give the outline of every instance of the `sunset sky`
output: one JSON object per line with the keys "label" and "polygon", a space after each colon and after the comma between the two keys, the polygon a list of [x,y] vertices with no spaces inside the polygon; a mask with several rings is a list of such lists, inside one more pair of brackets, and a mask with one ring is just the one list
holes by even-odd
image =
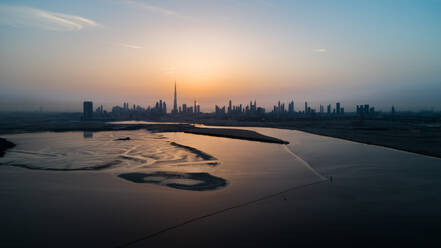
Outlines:
{"label": "sunset sky", "polygon": [[140,0],[4,1],[0,2],[0,110],[37,110],[40,106],[49,111],[80,111],[84,100],[93,100],[95,104],[104,104],[107,109],[124,101],[145,106],[162,98],[171,106],[174,80],[178,85],[179,103],[191,103],[193,99],[198,99],[204,111],[213,110],[215,104],[225,105],[230,98],[236,103],[247,103],[251,99],[268,108],[278,100],[296,102],[296,110],[300,109],[306,99],[317,109],[319,104],[341,102],[348,111],[353,111],[356,104],[370,103],[379,109],[388,110],[393,105],[402,110],[441,109],[441,1],[281,1],[259,0],[252,1],[168,0],[144,1]]}

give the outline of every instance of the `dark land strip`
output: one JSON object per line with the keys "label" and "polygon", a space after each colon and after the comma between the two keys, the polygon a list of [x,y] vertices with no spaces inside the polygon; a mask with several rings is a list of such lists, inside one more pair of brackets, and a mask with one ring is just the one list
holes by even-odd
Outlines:
{"label": "dark land strip", "polygon": [[198,157],[202,158],[204,160],[216,160],[216,158],[211,155],[208,154],[202,151],[192,147],[179,144],[175,142],[170,142],[170,145],[186,150],[194,154]]}
{"label": "dark land strip", "polygon": [[201,122],[201,124],[217,126],[252,127],[263,127],[283,129],[296,130],[324,136],[336,138],[372,145],[380,146],[409,152],[441,158],[441,127],[432,127],[424,125],[420,123],[412,123],[397,121],[365,120],[366,121],[352,120],[308,120],[269,122],[228,121],[217,120],[217,121],[209,121]]}
{"label": "dark land strip", "polygon": [[0,139],[0,157],[4,157],[2,156],[4,155],[6,150],[14,147],[15,145],[15,144],[5,139],[1,138]]}

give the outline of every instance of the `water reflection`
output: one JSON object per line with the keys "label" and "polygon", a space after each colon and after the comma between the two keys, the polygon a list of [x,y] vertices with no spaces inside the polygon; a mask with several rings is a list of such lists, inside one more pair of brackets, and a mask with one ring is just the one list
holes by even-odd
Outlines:
{"label": "water reflection", "polygon": [[93,138],[93,132],[88,131],[84,131],[83,133],[83,137],[86,139],[91,138]]}
{"label": "water reflection", "polygon": [[[158,184],[178,189],[197,190],[212,190],[226,185],[226,180],[211,175],[213,168],[221,164],[217,158],[199,149],[171,141],[160,134],[154,134],[144,130],[131,131],[101,132],[94,133],[90,132],[75,132],[53,133],[33,133],[12,135],[8,138],[18,145],[13,149],[9,150],[5,157],[0,159],[0,165],[11,166],[33,170],[54,171],[98,171],[105,170],[130,181],[136,181],[136,175],[145,175],[142,177],[151,177],[155,175],[162,175],[165,179],[157,183]],[[152,183],[150,179],[146,183]],[[179,178],[180,182],[176,182]]]}

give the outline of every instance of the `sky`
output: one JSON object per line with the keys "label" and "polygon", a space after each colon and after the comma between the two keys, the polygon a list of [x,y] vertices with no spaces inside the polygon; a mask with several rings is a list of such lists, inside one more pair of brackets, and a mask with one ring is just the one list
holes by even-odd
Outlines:
{"label": "sky", "polygon": [[225,105],[230,98],[236,105],[256,99],[258,104],[269,109],[279,100],[286,102],[294,100],[298,111],[306,100],[315,108],[320,104],[333,104],[340,101],[347,111],[354,111],[356,104],[369,104],[387,112],[393,104],[398,110],[441,110],[441,0],[426,1],[406,0],[386,1],[281,1],[259,0],[248,1],[218,0],[144,0],[8,1],[0,0],[0,111],[34,111],[42,108],[46,111],[81,111],[83,100],[92,100],[108,109],[125,101],[147,107],[162,98],[170,107],[173,100],[173,84],[177,82],[179,104],[191,104],[195,98],[201,105],[202,111],[214,111],[214,104]]}

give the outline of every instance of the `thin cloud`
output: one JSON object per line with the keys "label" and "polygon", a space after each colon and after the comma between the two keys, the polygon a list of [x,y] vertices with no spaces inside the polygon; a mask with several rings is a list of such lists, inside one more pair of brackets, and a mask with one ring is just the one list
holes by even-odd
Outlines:
{"label": "thin cloud", "polygon": [[150,4],[143,2],[132,0],[124,0],[125,3],[140,8],[144,9],[153,13],[156,13],[168,16],[178,16],[176,12],[173,10],[168,9],[155,5]]}
{"label": "thin cloud", "polygon": [[87,28],[94,28],[100,25],[93,20],[78,16],[61,13],[47,11],[25,6],[20,6],[0,5],[0,24],[16,27],[33,27],[56,31],[78,31]]}
{"label": "thin cloud", "polygon": [[127,48],[136,49],[140,49],[144,48],[144,47],[136,45],[124,43],[120,43],[120,45]]}
{"label": "thin cloud", "polygon": [[175,67],[166,67],[168,68],[164,68],[164,73],[167,74],[175,74],[177,70],[177,68]]}
{"label": "thin cloud", "polygon": [[327,49],[323,48],[319,48],[312,50],[317,53],[322,53],[327,52]]}

